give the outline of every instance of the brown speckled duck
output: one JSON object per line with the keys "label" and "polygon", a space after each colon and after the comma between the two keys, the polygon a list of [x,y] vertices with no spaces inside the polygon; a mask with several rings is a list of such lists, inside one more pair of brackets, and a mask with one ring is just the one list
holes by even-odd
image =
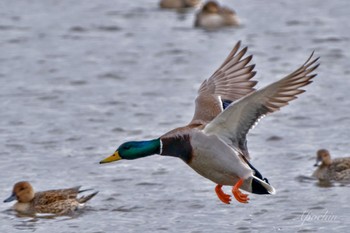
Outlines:
{"label": "brown speckled duck", "polygon": [[238,26],[240,23],[239,19],[235,11],[230,9],[227,7],[223,7],[219,5],[216,1],[208,1],[208,2],[204,4],[202,8],[198,12],[196,15],[194,26],[203,28],[208,29],[213,29],[230,26]]}
{"label": "brown speckled duck", "polygon": [[186,8],[195,7],[200,4],[201,1],[199,0],[161,0],[159,4],[159,5],[161,8],[172,9],[179,9]]}
{"label": "brown speckled duck", "polygon": [[276,111],[286,105],[298,95],[305,91],[300,88],[311,83],[312,78],[316,76],[313,72],[318,66],[317,59],[312,59],[312,55],[301,67],[285,77],[259,90],[254,89],[256,82],[250,79],[255,75],[254,65],[248,65],[253,56],[245,56],[247,48],[240,49],[240,41],[236,45],[223,63],[209,79],[203,81],[198,91],[198,95],[195,101],[195,110],[193,118],[188,125],[174,129],[156,139],[144,141],[133,141],[122,143],[112,155],[104,159],[99,163],[107,163],[123,159],[128,160],[133,160],[156,154],[180,158],[195,171],[202,176],[216,183],[215,191],[219,199],[228,205],[231,200],[230,195],[223,192],[222,185],[233,186],[232,193],[238,202],[247,203],[249,199],[247,194],[242,193],[240,189],[257,194],[274,194],[275,190],[256,168],[250,163],[246,137],[249,130],[265,115]]}
{"label": "brown speckled duck", "polygon": [[312,176],[320,180],[333,181],[337,181],[350,182],[350,157],[339,158],[331,159],[331,156],[328,150],[324,149],[321,149],[317,151],[317,153],[316,164],[313,166],[318,166],[318,167],[315,171]]}
{"label": "brown speckled duck", "polygon": [[77,195],[88,190],[80,190],[80,186],[75,187],[66,189],[51,190],[39,192],[35,192],[33,188],[30,183],[25,181],[22,181],[15,184],[13,188],[12,195],[8,198],[3,201],[6,202],[17,201],[13,207],[19,213],[27,215],[46,214],[63,215],[72,213],[76,210],[84,206],[84,204],[97,194],[99,192],[95,192],[91,194],[77,198]]}

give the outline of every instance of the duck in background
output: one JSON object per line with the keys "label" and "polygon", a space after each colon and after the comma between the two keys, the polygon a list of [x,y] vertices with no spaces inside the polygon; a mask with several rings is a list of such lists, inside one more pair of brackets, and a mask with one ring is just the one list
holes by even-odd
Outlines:
{"label": "duck in background", "polygon": [[314,172],[312,176],[320,180],[331,181],[350,182],[350,157],[339,158],[331,159],[331,156],[328,150],[324,149],[317,150],[316,163],[314,166],[318,167]]}
{"label": "duck in background", "polygon": [[232,193],[238,202],[248,203],[248,194],[241,193],[240,189],[257,194],[274,194],[275,190],[256,168],[249,161],[250,157],[248,152],[246,136],[250,129],[265,115],[276,111],[304,92],[301,87],[308,85],[315,76],[313,72],[318,66],[317,62],[318,58],[312,60],[312,55],[301,67],[285,77],[259,90],[255,90],[256,81],[250,79],[255,76],[254,65],[249,65],[253,55],[245,57],[247,47],[240,49],[240,42],[238,42],[226,59],[210,78],[203,81],[199,89],[195,104],[194,116],[188,125],[174,129],[156,139],[144,141],[133,141],[122,143],[112,155],[104,159],[99,163],[107,163],[123,159],[130,160],[138,159],[157,154],[176,157],[181,159],[195,171],[202,176],[216,183],[215,191],[219,199],[225,204],[229,204],[231,200],[230,195],[223,192],[222,185],[233,186]]}
{"label": "duck in background", "polygon": [[159,4],[161,8],[172,9],[180,9],[194,7],[198,6],[200,4],[201,0],[161,0]]}
{"label": "duck in background", "polygon": [[61,189],[44,191],[40,192],[35,192],[33,188],[30,183],[25,181],[22,181],[15,184],[13,188],[12,195],[3,201],[5,202],[9,202],[17,200],[13,207],[16,211],[22,214],[28,215],[45,214],[62,215],[71,214],[85,205],[85,203],[95,196],[99,192],[95,192],[86,196],[77,197],[78,194],[89,190],[91,189],[80,190],[80,186],[75,187],[66,189]]}
{"label": "duck in background", "polygon": [[203,28],[208,29],[214,29],[224,27],[234,26],[238,26],[240,23],[239,19],[234,10],[228,8],[223,6],[221,6],[215,1],[207,1],[203,6],[196,15],[195,20],[194,26]]}

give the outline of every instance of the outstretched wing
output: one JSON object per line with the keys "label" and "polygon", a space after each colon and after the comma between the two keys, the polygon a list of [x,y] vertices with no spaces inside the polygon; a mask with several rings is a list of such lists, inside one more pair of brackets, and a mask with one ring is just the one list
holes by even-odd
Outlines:
{"label": "outstretched wing", "polygon": [[[319,58],[313,59],[312,61],[313,52],[308,60],[298,69],[289,75],[278,81],[269,85],[264,88],[254,92],[232,104],[205,127],[204,131],[209,134],[214,133],[218,135],[228,143],[240,147],[241,150],[246,151],[246,135],[251,127],[262,117],[267,114],[278,110],[292,100],[297,98],[297,95],[302,93],[305,91],[299,88],[307,85],[313,81],[310,80],[317,75],[311,73],[320,65],[316,63]],[[250,158],[247,154],[246,157]]]}
{"label": "outstretched wing", "polygon": [[215,72],[211,77],[202,83],[198,91],[198,95],[195,102],[196,106],[193,118],[190,124],[205,124],[209,122],[222,112],[225,107],[230,103],[254,91],[254,87],[257,82],[250,80],[256,73],[254,70],[255,65],[248,65],[252,58],[252,55],[244,57],[247,51],[247,47],[240,50],[240,42],[238,42],[223,63]]}

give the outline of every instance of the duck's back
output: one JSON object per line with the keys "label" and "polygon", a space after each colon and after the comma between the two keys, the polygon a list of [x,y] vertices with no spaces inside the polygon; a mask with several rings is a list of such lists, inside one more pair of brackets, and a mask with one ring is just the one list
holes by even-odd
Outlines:
{"label": "duck's back", "polygon": [[238,17],[234,11],[226,7],[222,7],[221,10],[220,15],[223,17],[224,23],[227,26],[238,26],[240,23],[240,21]]}
{"label": "duck's back", "polygon": [[34,198],[32,202],[32,208],[38,213],[52,213],[56,214],[65,212],[76,209],[80,204],[76,199],[79,192],[79,187],[75,187],[73,188],[65,189],[51,190],[39,192],[36,193]]}
{"label": "duck's back", "polygon": [[343,172],[347,170],[350,170],[350,157],[345,157],[347,158],[339,158],[333,159],[331,167],[333,164],[333,170],[337,172]]}
{"label": "duck's back", "polygon": [[177,9],[193,7],[197,6],[200,2],[200,0],[161,0],[159,4],[161,8]]}
{"label": "duck's back", "polygon": [[35,193],[34,202],[35,205],[45,205],[62,200],[75,199],[77,196],[79,192],[79,186],[75,187],[67,189],[61,189],[44,191]]}

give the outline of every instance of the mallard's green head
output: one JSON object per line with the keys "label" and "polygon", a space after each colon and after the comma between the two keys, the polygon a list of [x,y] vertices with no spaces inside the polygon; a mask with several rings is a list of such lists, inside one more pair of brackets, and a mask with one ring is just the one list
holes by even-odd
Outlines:
{"label": "mallard's green head", "polygon": [[155,140],[145,141],[134,141],[126,142],[119,146],[117,150],[114,153],[114,154],[100,161],[101,165],[103,163],[107,163],[120,160],[123,159],[131,160],[140,158],[155,154],[159,154],[160,152],[161,143],[160,139],[153,139]]}

